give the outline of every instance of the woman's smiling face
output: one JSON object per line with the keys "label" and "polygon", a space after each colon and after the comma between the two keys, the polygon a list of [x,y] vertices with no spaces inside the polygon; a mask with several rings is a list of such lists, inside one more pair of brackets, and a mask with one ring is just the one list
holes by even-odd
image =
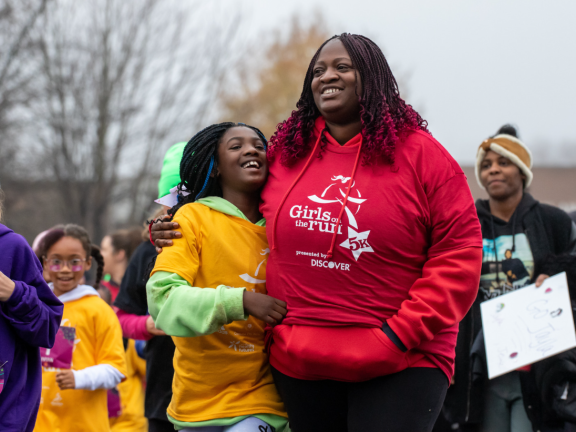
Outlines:
{"label": "woman's smiling face", "polygon": [[346,124],[358,120],[360,116],[360,108],[359,97],[362,93],[360,78],[345,47],[339,39],[333,39],[323,47],[313,68],[313,77],[311,87],[315,103],[322,116],[328,121],[338,124]]}

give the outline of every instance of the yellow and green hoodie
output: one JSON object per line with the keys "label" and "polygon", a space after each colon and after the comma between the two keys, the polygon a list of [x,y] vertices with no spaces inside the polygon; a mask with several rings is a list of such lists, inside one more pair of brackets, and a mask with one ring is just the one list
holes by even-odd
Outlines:
{"label": "yellow and green hoodie", "polygon": [[178,428],[208,426],[229,426],[251,416],[259,418],[279,430],[283,430],[287,422],[286,413],[273,381],[267,355],[264,351],[264,322],[244,313],[243,294],[245,290],[266,294],[266,264],[269,254],[264,218],[256,224],[249,221],[236,206],[219,197],[208,197],[182,207],[173,218],[181,227],[182,238],[174,240],[174,247],[166,248],[158,257],[147,286],[148,306],[157,327],[173,337],[176,348],[174,362],[173,398],[168,408],[168,417]]}

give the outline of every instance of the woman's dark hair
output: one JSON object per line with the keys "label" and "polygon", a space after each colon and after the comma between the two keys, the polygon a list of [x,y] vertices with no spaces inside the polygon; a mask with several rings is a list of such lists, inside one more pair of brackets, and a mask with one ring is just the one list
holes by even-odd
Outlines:
{"label": "woman's dark hair", "polygon": [[516,138],[520,138],[517,129],[511,124],[505,124],[498,130],[496,134],[491,137],[492,139],[496,136],[501,134],[505,134],[510,135]]}
{"label": "woman's dark hair", "polygon": [[[253,130],[262,140],[265,147],[267,142],[263,134],[258,128],[241,123],[226,122],[215,124],[207,127],[193,136],[187,144],[184,149],[180,167],[180,174],[181,182],[178,186],[178,204],[171,209],[168,214],[173,218],[178,209],[185,204],[190,203],[207,196],[222,196],[220,185],[216,176],[211,176],[213,170],[217,163],[218,147],[220,140],[227,130],[234,127],[246,127]],[[181,193],[185,190],[189,195],[185,196]]]}
{"label": "woman's dark hair", "polygon": [[[316,106],[311,88],[314,66],[323,47],[329,42],[335,39],[340,40],[349,54],[354,66],[359,74],[362,85],[362,94],[358,95],[361,109],[360,116],[362,124],[363,150],[363,164],[369,164],[381,159],[388,164],[394,164],[395,147],[401,135],[411,130],[422,130],[427,132],[427,122],[409,105],[400,96],[397,83],[382,51],[372,40],[360,35],[345,33],[335,36],[323,43],[310,62],[297,108],[286,121],[280,124],[270,140],[270,157],[280,153],[280,162],[284,165],[290,165],[305,155],[311,147],[309,142],[316,119],[321,114]],[[322,131],[322,148],[327,144]]]}
{"label": "woman's dark hair", "polygon": [[104,260],[97,245],[92,244],[87,231],[81,226],[73,224],[68,224],[66,225],[58,225],[48,231],[41,241],[37,253],[37,254],[43,266],[44,265],[47,254],[52,246],[64,237],[70,237],[79,240],[86,253],[86,258],[92,258],[96,261],[97,265],[95,281],[93,285],[97,289],[103,276]]}
{"label": "woman's dark hair", "polygon": [[111,240],[112,246],[115,252],[122,250],[125,252],[126,260],[129,261],[134,251],[139,246],[142,241],[141,235],[141,231],[138,227],[133,229],[121,229],[114,232],[108,235]]}

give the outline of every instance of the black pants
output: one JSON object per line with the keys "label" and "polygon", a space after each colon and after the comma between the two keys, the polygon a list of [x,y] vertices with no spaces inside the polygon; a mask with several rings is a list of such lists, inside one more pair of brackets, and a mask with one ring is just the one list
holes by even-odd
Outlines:
{"label": "black pants", "polygon": [[149,432],[173,432],[175,431],[174,426],[172,423],[166,420],[152,419],[148,419],[149,425]]}
{"label": "black pants", "polygon": [[431,431],[441,409],[448,386],[447,377],[438,368],[410,368],[395,374],[376,378],[365,382],[351,383],[327,380],[315,381],[301,380],[287,376],[272,368],[274,379],[288,413],[291,430],[295,432],[427,432]]}

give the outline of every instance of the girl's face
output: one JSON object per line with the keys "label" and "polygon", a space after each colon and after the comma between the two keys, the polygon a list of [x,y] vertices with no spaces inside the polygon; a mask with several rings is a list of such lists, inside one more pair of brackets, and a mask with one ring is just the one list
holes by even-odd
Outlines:
{"label": "girl's face", "polygon": [[245,193],[253,193],[259,191],[263,186],[266,180],[268,172],[268,168],[265,148],[262,139],[250,128],[240,126],[228,129],[222,137],[218,149],[218,161],[216,173],[222,189],[224,193],[231,191]]}
{"label": "girl's face", "polygon": [[491,198],[498,200],[504,200],[518,193],[523,190],[523,182],[527,177],[521,173],[519,168],[508,159],[498,154],[490,149],[486,154],[480,168],[480,179],[482,184]]}
{"label": "girl's face", "polygon": [[311,86],[315,103],[322,116],[328,121],[338,124],[345,124],[357,120],[360,115],[360,108],[359,97],[362,93],[360,78],[345,47],[339,39],[333,39],[323,47],[313,68],[313,78]]}
{"label": "girl's face", "polygon": [[70,291],[78,286],[83,277],[85,272],[91,268],[91,258],[87,256],[81,242],[76,238],[65,236],[53,245],[47,252],[44,262],[44,268],[53,284],[55,295],[59,296]]}

